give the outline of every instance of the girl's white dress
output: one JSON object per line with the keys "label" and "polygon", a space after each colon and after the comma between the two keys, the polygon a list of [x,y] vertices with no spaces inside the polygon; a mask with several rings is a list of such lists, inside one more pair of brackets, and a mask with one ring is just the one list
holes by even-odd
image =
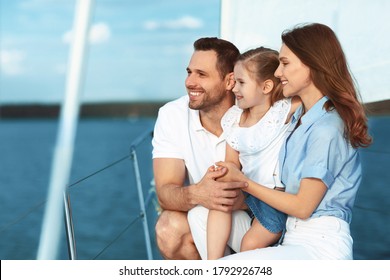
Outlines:
{"label": "girl's white dress", "polygon": [[[291,123],[286,123],[291,107],[291,99],[287,98],[276,102],[261,119],[254,125],[250,127],[239,127],[240,120],[243,110],[235,105],[227,111],[221,121],[227,143],[234,149],[239,152],[239,158],[242,168],[243,173],[249,178],[254,181],[269,188],[279,187],[283,187],[280,181],[278,160],[279,152],[284,141],[291,131]],[[285,228],[286,216],[258,199],[248,194],[246,202],[254,215],[260,222],[264,226],[269,230],[276,233],[281,231]]]}

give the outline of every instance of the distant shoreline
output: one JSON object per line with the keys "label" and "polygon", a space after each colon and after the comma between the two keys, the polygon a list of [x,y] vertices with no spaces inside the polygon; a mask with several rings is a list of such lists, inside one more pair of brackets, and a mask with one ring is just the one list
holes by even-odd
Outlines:
{"label": "distant shoreline", "polygon": [[[128,103],[124,102],[100,103],[90,103],[82,104],[80,110],[80,118],[107,117],[117,117],[121,118],[140,117],[157,117],[159,108],[169,101],[162,101],[160,102],[136,102]],[[4,105],[0,106],[0,118],[55,118],[59,117],[60,108],[60,104],[14,104],[10,105]]]}
{"label": "distant shoreline", "polygon": [[[169,101],[160,101],[158,102],[131,102],[91,103],[82,104],[80,112],[80,118],[109,117],[125,118],[138,117],[157,117],[159,108]],[[59,116],[60,108],[60,104],[6,104],[0,106],[0,118],[56,118]],[[369,116],[390,115],[390,99],[384,101],[369,103],[365,104],[366,111]]]}

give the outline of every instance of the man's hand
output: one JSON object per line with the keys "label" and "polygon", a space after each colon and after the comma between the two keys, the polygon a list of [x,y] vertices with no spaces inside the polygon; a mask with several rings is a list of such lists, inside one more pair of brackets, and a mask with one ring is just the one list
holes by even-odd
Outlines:
{"label": "man's hand", "polygon": [[207,208],[226,212],[230,211],[244,208],[244,196],[241,190],[246,188],[246,183],[237,181],[223,182],[217,181],[217,179],[223,176],[227,173],[227,168],[211,166],[205,175],[199,183],[195,185],[192,189],[193,200],[198,204],[200,204]]}

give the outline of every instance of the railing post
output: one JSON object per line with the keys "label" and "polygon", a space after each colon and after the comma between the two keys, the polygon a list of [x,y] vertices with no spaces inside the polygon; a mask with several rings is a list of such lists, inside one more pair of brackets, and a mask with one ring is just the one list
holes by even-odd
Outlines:
{"label": "railing post", "polygon": [[[146,209],[149,204],[151,200],[151,195],[150,193],[145,201],[144,197],[141,176],[137,157],[136,148],[148,137],[153,136],[152,131],[146,131],[146,133],[142,134],[136,139],[132,143],[130,147],[130,154],[114,163],[109,165],[109,167],[131,157],[133,164],[135,178],[140,206],[140,216],[142,220],[143,224],[144,234],[146,246],[147,256],[149,260],[153,259],[152,249],[150,236]],[[70,197],[69,186],[63,192],[63,201],[65,216],[65,224],[68,249],[69,259],[73,260],[77,259],[76,244],[72,214],[71,201]],[[108,168],[106,167],[94,173],[71,185],[72,186]]]}
{"label": "railing post", "polygon": [[68,190],[67,188],[64,192],[64,200],[65,218],[66,232],[68,248],[68,254],[70,259],[72,260],[76,260],[77,258],[76,245],[74,233],[74,229],[72,217],[72,213],[70,195]]}
{"label": "railing post", "polygon": [[147,254],[149,260],[152,260],[153,258],[151,246],[151,243],[147,218],[145,204],[140,173],[139,168],[137,156],[134,145],[130,148],[131,150],[131,155],[132,157],[135,176],[140,206],[141,216],[143,224]]}

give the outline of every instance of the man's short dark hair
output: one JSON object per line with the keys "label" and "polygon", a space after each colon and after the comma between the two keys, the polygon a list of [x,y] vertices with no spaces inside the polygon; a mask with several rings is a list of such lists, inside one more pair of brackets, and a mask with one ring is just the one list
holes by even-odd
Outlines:
{"label": "man's short dark hair", "polygon": [[194,43],[194,51],[208,51],[212,50],[216,52],[217,56],[217,68],[220,75],[222,79],[229,73],[233,72],[234,66],[237,60],[240,53],[238,49],[235,45],[230,42],[223,39],[220,39],[216,37],[206,37],[198,39]]}

